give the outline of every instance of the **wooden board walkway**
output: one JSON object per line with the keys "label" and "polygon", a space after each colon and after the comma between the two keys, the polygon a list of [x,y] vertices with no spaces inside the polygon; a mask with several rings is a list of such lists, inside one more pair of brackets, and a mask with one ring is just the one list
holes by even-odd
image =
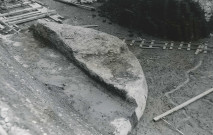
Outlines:
{"label": "wooden board walkway", "polygon": [[121,39],[126,43],[131,46],[137,46],[143,49],[157,49],[162,48],[164,50],[171,50],[175,49],[182,50],[191,51],[195,51],[195,55],[200,54],[198,53],[203,53],[212,52],[213,50],[213,46],[209,46],[208,42],[198,43],[197,44],[190,42],[183,42],[165,41],[157,41],[153,40],[139,39],[135,39],[119,38]]}

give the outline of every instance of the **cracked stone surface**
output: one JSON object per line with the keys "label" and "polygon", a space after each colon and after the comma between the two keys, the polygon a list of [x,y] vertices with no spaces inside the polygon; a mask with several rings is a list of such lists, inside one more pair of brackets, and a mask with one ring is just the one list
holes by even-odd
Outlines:
{"label": "cracked stone surface", "polygon": [[92,125],[104,134],[108,134],[113,131],[113,127],[108,124],[115,119],[119,119],[123,117],[127,117],[131,115],[134,111],[135,106],[128,102],[111,93],[105,88],[94,81],[83,72],[62,54],[58,51],[53,49],[47,44],[42,42],[35,39],[30,31],[26,31],[18,35],[5,37],[3,40],[3,46],[14,59],[20,64],[31,74],[40,81],[44,83],[51,91],[56,92],[55,96],[57,96],[57,93],[64,94],[66,99],[69,101],[69,105],[76,111]]}
{"label": "cracked stone surface", "polygon": [[[113,124],[116,130],[116,134],[125,134],[125,133],[121,133],[121,130],[126,130],[127,122],[134,126],[140,119],[142,115],[145,108],[147,95],[147,86],[144,74],[140,65],[138,61],[134,55],[129,51],[125,43],[124,43],[118,38],[108,34],[98,31],[91,29],[73,26],[65,24],[59,24],[52,22],[48,22],[43,20],[39,20],[32,28],[36,35],[40,36],[51,43],[55,47],[67,57],[74,61],[79,67],[86,71],[89,75],[107,86],[109,90],[120,95],[122,97],[131,102],[136,103],[136,108],[134,113],[126,120],[120,123],[118,122],[110,122],[113,123],[118,123],[117,125]],[[126,133],[130,132],[130,130],[126,131]]]}

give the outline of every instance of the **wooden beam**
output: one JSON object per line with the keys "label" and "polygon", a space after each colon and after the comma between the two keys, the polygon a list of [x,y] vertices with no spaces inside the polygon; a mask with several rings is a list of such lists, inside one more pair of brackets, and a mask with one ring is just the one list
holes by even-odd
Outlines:
{"label": "wooden beam", "polygon": [[31,3],[32,2],[23,2],[25,3],[14,4],[16,5],[7,6],[7,9],[10,9],[20,7],[25,6]]}
{"label": "wooden beam", "polygon": [[31,13],[33,14],[27,14],[26,16],[26,14],[22,16],[17,17],[10,19],[9,19],[4,22],[8,22],[8,23],[12,22],[23,19],[35,16],[39,16],[39,15],[51,13],[55,12],[55,14],[57,13],[53,10],[52,10],[46,13],[36,12]]}
{"label": "wooden beam", "polygon": [[18,33],[18,31],[11,26],[6,23],[1,19],[0,18],[0,23],[1,23],[7,27],[11,29],[9,30],[12,30]]}
{"label": "wooden beam", "polygon": [[19,24],[31,21],[42,18],[46,17],[50,15],[57,14],[54,12],[50,13],[47,13],[36,16],[31,17],[20,20],[15,21],[11,22],[9,22],[10,25],[17,24]]}
{"label": "wooden beam", "polygon": [[90,28],[94,27],[98,27],[98,25],[80,25],[81,27]]}
{"label": "wooden beam", "polygon": [[165,117],[170,114],[179,110],[196,101],[201,98],[213,92],[213,88],[210,89],[202,93],[195,97],[190,99],[190,100],[187,101],[182,104],[181,104],[170,110],[158,116],[153,119],[155,121],[157,121]]}
{"label": "wooden beam", "polygon": [[43,7],[36,7],[34,8],[28,8],[20,10],[14,11],[8,13],[0,14],[0,17],[14,15],[20,13],[28,12],[36,10],[41,8]]}
{"label": "wooden beam", "polygon": [[10,17],[6,17],[6,21],[12,19],[19,18],[24,16],[31,15],[36,13],[40,13],[40,11],[35,11],[27,13],[14,16]]}
{"label": "wooden beam", "polygon": [[73,2],[65,0],[54,0],[60,2],[71,5],[81,8],[93,11],[95,11],[95,8],[93,7],[80,4]]}

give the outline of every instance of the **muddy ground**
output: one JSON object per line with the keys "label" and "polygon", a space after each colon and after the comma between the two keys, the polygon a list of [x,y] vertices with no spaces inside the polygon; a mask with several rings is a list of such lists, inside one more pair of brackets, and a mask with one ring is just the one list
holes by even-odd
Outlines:
{"label": "muddy ground", "polygon": [[[171,135],[180,134],[162,121],[156,122],[151,121],[154,117],[179,104],[199,94],[208,89],[213,87],[212,78],[213,80],[213,55],[211,52],[207,54],[194,55],[194,51],[178,50],[168,50],[164,51],[160,49],[156,50],[143,50],[136,46],[132,47],[129,47],[139,60],[145,73],[149,89],[149,93],[147,105],[144,115],[137,127],[133,130],[132,135]],[[213,94],[210,95],[196,102],[182,110],[167,117],[166,120],[180,130],[186,135],[213,135]],[[132,36],[137,37],[139,33],[130,29],[121,27],[116,24],[111,24],[110,21],[103,17],[99,17],[97,12],[89,12],[81,9],[47,0],[45,3],[51,7],[56,9],[60,14],[68,18],[65,22],[75,25],[95,24],[99,25],[98,30],[120,37],[125,37]],[[142,33],[142,38],[154,39],[152,37]],[[203,40],[207,40],[213,43],[211,37]]]}
{"label": "muddy ground", "polygon": [[[129,46],[129,48],[136,56],[140,61],[146,77],[149,89],[149,93],[145,112],[140,122],[130,135],[176,135],[180,134],[162,121],[156,122],[152,122],[154,117],[191,98],[203,92],[204,91],[213,87],[212,79],[213,81],[213,53],[211,52],[204,54],[194,55],[194,51],[178,50],[165,50],[157,49],[147,50],[141,49],[137,46]],[[75,94],[78,95],[75,100],[77,101],[82,100],[78,90],[85,90],[89,84],[91,90],[98,95],[96,97],[104,93],[104,88],[89,78],[72,64],[68,65],[67,64],[65,57],[63,62],[58,58],[54,51],[50,50],[44,46],[43,49],[37,49],[42,52],[36,52],[30,51],[35,54],[21,55],[18,50],[13,48],[20,46],[20,44],[12,44],[7,49],[15,56],[13,57],[32,73],[35,77],[40,79],[49,84],[55,85],[65,90],[66,95],[71,97]],[[185,108],[165,118],[170,123],[175,127],[182,131],[186,135],[213,135],[213,93]],[[117,25],[112,23],[104,17],[99,17],[97,11],[94,12],[81,9],[71,6],[63,4],[50,0],[43,0],[42,2],[47,4],[51,9],[55,9],[58,13],[66,18],[64,22],[74,25],[84,25],[95,24],[100,26],[95,29],[120,37],[126,37],[130,36],[137,37],[139,32],[126,28]],[[115,116],[119,116],[116,110],[121,110],[122,115],[128,115],[129,111],[131,107],[122,102],[120,98],[107,104],[109,108],[110,106]],[[91,111],[99,112],[104,109],[101,101],[105,98],[116,98],[112,95],[107,97],[108,93],[106,95],[102,95],[102,98],[96,100],[101,102],[94,103],[100,108],[93,107]],[[90,110],[86,107],[79,108],[79,104],[72,101],[70,101],[78,112],[82,114],[86,109],[85,117],[91,120],[87,114]],[[61,71],[60,65],[55,65],[47,61],[49,57],[58,61],[62,64],[64,69],[72,70],[68,76],[66,71]],[[33,66],[27,66],[34,64],[24,63],[20,61],[20,57],[25,58],[25,62],[29,59],[34,59],[36,64]],[[102,120],[93,119],[92,123],[98,120],[99,126],[99,130],[104,129],[104,115]],[[44,54],[49,50],[48,56],[46,60],[38,59],[38,54]],[[71,92],[65,88],[70,88],[65,84],[67,83],[77,88],[72,90],[76,93],[68,93]],[[143,38],[150,39],[159,39],[140,33]],[[213,38],[206,38],[205,41],[208,40],[210,44],[213,43]],[[47,72],[55,77],[47,76],[45,72]],[[102,90],[102,92],[98,94],[97,90]],[[32,47],[27,48],[36,48],[32,43]],[[56,77],[59,74],[65,77],[64,78],[60,76]],[[104,110],[103,113],[111,113]],[[17,42],[20,39],[13,39]],[[43,69],[37,70],[38,67]],[[90,99],[85,100],[90,102]],[[42,74],[41,71],[45,71]],[[47,78],[41,78],[45,76]],[[119,109],[116,107],[122,107]]]}

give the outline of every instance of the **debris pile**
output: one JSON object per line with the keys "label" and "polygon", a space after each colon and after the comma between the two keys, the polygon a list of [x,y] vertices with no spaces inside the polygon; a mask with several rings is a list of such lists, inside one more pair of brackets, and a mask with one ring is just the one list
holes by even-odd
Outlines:
{"label": "debris pile", "polygon": [[10,3],[4,6],[8,10],[6,10],[0,14],[0,25],[1,33],[8,34],[6,33],[19,32],[20,30],[18,24],[26,23],[31,21],[43,18],[49,17],[50,19],[60,23],[63,21],[61,20],[63,17],[57,14],[58,13],[54,10],[51,10],[45,7],[41,4],[37,2],[33,1],[22,1],[24,2],[14,4]]}

